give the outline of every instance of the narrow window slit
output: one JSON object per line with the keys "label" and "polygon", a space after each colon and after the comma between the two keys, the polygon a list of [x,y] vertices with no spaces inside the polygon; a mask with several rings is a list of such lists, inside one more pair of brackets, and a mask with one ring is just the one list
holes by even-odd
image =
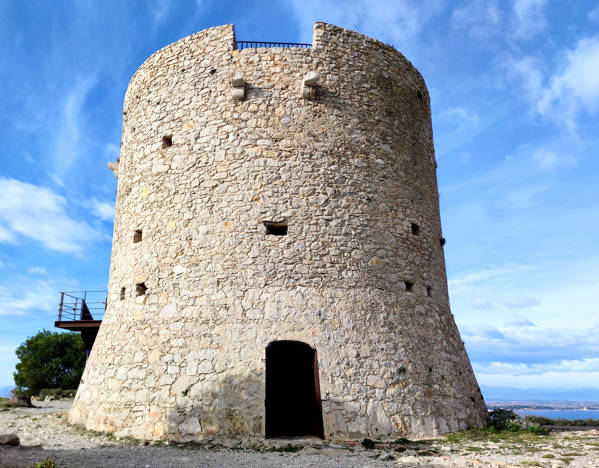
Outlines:
{"label": "narrow window slit", "polygon": [[142,230],[135,230],[134,232],[133,241],[134,243],[138,243],[142,241]]}
{"label": "narrow window slit", "polygon": [[120,301],[125,300],[126,294],[126,288],[124,287],[122,287],[120,291]]}
{"label": "narrow window slit", "polygon": [[419,225],[415,223],[411,223],[411,231],[412,235],[417,236],[420,234],[420,227]]}
{"label": "narrow window slit", "polygon": [[164,149],[169,147],[172,146],[173,142],[172,141],[172,135],[167,135],[162,138],[162,148]]}
{"label": "narrow window slit", "polygon": [[286,221],[281,222],[265,222],[263,223],[266,229],[266,233],[270,235],[282,236],[287,235],[288,230],[288,226]]}
{"label": "narrow window slit", "polygon": [[431,286],[427,286],[426,288],[426,292],[428,297],[432,297],[432,288]]}
{"label": "narrow window slit", "polygon": [[145,284],[146,283],[137,283],[136,286],[136,294],[137,296],[141,296],[145,295],[147,288]]}
{"label": "narrow window slit", "polygon": [[406,292],[413,292],[414,284],[413,282],[406,281],[405,284],[405,288]]}

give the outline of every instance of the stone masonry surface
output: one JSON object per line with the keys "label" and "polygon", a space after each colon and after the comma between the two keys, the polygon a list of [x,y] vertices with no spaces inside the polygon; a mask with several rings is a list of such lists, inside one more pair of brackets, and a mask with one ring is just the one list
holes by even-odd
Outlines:
{"label": "stone masonry surface", "polygon": [[[265,347],[275,340],[293,340],[307,343],[317,351],[325,438],[428,436],[484,425],[487,411],[449,307],[440,218],[428,91],[418,71],[394,48],[354,32],[316,22],[312,48],[250,48],[236,51],[233,25],[204,29],[153,54],[134,75],[126,92],[120,164],[110,167],[119,177],[107,309],[68,420],[89,429],[144,439],[197,440],[219,438],[258,438],[264,436]],[[267,235],[264,222],[287,224],[288,235]],[[304,98],[304,77],[318,77],[309,99]],[[244,86],[232,86],[232,79],[243,76]]]}

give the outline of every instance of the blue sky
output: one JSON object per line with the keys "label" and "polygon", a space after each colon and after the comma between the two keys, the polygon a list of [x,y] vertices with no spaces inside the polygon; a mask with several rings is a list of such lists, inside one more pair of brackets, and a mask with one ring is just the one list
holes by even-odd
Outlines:
{"label": "blue sky", "polygon": [[41,328],[52,329],[60,290],[105,289],[108,277],[116,180],[105,164],[118,158],[122,120],[122,103],[128,80],[143,61],[157,49],[204,28],[234,22],[238,40],[310,42],[315,19],[353,29],[394,45],[423,73],[431,95],[445,246],[452,309],[483,390],[496,386],[569,392],[578,389],[596,389],[599,401],[599,187],[599,1],[566,2],[537,0],[484,1],[332,0],[248,1],[39,1],[3,0],[0,4],[0,90],[0,136],[3,146],[0,162],[0,386],[12,384],[16,347]]}

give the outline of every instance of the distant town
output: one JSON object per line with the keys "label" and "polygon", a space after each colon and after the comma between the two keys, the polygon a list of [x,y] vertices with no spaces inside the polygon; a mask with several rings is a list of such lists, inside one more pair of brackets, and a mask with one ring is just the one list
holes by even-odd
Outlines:
{"label": "distant town", "polygon": [[501,408],[524,411],[549,411],[553,410],[557,411],[572,410],[581,411],[592,410],[596,411],[599,410],[599,401],[581,401],[577,402],[569,401],[553,401],[507,400],[491,400],[486,402],[489,409]]}

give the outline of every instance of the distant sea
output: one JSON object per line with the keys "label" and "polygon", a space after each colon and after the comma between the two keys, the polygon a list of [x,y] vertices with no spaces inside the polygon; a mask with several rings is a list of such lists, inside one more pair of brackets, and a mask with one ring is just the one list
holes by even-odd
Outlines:
{"label": "distant sea", "polygon": [[569,420],[582,419],[599,419],[599,410],[515,410],[515,412],[522,416],[531,415],[539,416],[556,419],[565,419]]}

